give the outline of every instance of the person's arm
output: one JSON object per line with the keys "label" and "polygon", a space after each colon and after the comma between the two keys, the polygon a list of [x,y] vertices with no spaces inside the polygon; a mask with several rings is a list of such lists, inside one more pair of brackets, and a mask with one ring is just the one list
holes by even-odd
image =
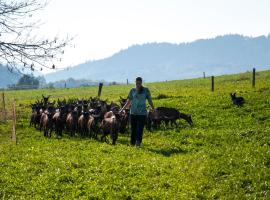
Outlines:
{"label": "person's arm", "polygon": [[149,104],[154,111],[154,105],[152,99],[151,94],[148,88],[147,95],[147,99]]}
{"label": "person's arm", "polygon": [[149,103],[153,111],[155,109],[154,106],[153,101],[152,103],[152,99],[147,101],[149,102]]}
{"label": "person's arm", "polygon": [[131,105],[132,100],[128,99],[127,100],[125,104],[122,108],[121,110],[120,108],[120,112],[125,109]]}
{"label": "person's arm", "polygon": [[132,90],[129,91],[131,92],[129,92],[127,100],[125,104],[120,110],[121,113],[123,110],[131,105],[133,96],[132,95]]}

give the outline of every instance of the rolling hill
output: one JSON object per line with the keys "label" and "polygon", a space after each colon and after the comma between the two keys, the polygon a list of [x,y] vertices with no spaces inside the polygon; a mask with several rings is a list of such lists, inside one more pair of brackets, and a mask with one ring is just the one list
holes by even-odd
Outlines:
{"label": "rolling hill", "polygon": [[126,79],[134,79],[134,77],[139,75],[145,78],[148,82],[168,80],[192,78],[202,76],[203,72],[206,72],[206,75],[216,75],[243,72],[255,67],[259,70],[269,69],[270,63],[270,36],[250,37],[239,35],[227,35],[209,39],[203,39],[188,43],[173,44],[169,43],[151,43],[140,45],[135,45],[119,52],[108,58],[94,61],[90,61],[73,67],[68,70],[64,70],[45,75],[47,82],[50,82],[70,78],[112,81],[125,82]]}

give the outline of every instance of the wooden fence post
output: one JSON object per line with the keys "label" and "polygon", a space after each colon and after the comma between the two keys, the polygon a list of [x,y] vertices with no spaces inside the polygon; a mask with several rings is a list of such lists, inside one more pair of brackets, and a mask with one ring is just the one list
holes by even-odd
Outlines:
{"label": "wooden fence post", "polygon": [[127,80],[127,86],[129,83],[128,78]]}
{"label": "wooden fence post", "polygon": [[99,98],[101,95],[103,85],[103,83],[99,83],[98,96]]}
{"label": "wooden fence post", "polygon": [[253,72],[252,81],[252,87],[255,87],[256,79],[256,70],[257,69],[253,68]]}
{"label": "wooden fence post", "polygon": [[211,83],[211,89],[213,93],[214,91],[214,76],[211,76],[211,81],[212,85]]}
{"label": "wooden fence post", "polygon": [[6,114],[5,101],[5,95],[3,91],[2,96],[2,100],[3,110],[3,114],[2,112],[4,121],[5,123],[7,118]]}
{"label": "wooden fence post", "polygon": [[206,78],[205,73],[204,71],[203,74],[203,78]]}
{"label": "wooden fence post", "polygon": [[13,107],[13,124],[12,128],[13,126],[12,131],[12,137],[11,135],[12,141],[16,144],[17,144],[16,131],[16,101],[14,98]]}

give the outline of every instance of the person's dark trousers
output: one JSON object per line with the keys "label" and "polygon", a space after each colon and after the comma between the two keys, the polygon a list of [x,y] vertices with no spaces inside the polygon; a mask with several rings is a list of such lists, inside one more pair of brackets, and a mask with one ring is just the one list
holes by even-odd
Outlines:
{"label": "person's dark trousers", "polygon": [[131,129],[131,145],[140,145],[142,141],[143,131],[145,123],[146,117],[146,115],[132,115],[131,113],[130,117]]}

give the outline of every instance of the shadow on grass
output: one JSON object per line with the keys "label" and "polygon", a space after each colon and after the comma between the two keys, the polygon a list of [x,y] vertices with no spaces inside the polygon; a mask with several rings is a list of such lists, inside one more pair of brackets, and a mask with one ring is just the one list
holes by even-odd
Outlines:
{"label": "shadow on grass", "polygon": [[[77,135],[74,137],[72,137],[67,134],[63,134],[63,136],[60,140],[64,138],[65,139],[73,141],[84,141],[88,140],[89,141],[93,141],[97,142],[102,143],[112,144],[112,140],[110,135],[106,136],[106,140],[102,141],[101,140],[102,134],[98,134],[97,137],[98,138],[86,136],[84,137],[79,136],[81,135]],[[118,137],[117,141],[116,142],[116,146],[117,144],[128,145],[129,143],[129,137],[131,137],[127,134],[120,134]],[[54,139],[57,139],[56,135]]]}
{"label": "shadow on grass", "polygon": [[179,147],[173,147],[171,148],[167,148],[157,149],[147,148],[147,150],[153,153],[162,155],[166,157],[169,157],[176,154],[184,154],[188,153],[187,151],[182,149]]}
{"label": "shadow on grass", "polygon": [[191,129],[196,126],[195,125],[193,122],[193,125],[190,125],[182,119],[178,119],[176,123],[178,124],[174,125],[165,125],[165,123],[163,123],[158,127],[152,128],[151,130],[147,129],[149,132],[154,133],[152,132],[162,131],[170,133],[168,132],[172,131],[175,131],[180,133],[182,130],[187,129]]}

